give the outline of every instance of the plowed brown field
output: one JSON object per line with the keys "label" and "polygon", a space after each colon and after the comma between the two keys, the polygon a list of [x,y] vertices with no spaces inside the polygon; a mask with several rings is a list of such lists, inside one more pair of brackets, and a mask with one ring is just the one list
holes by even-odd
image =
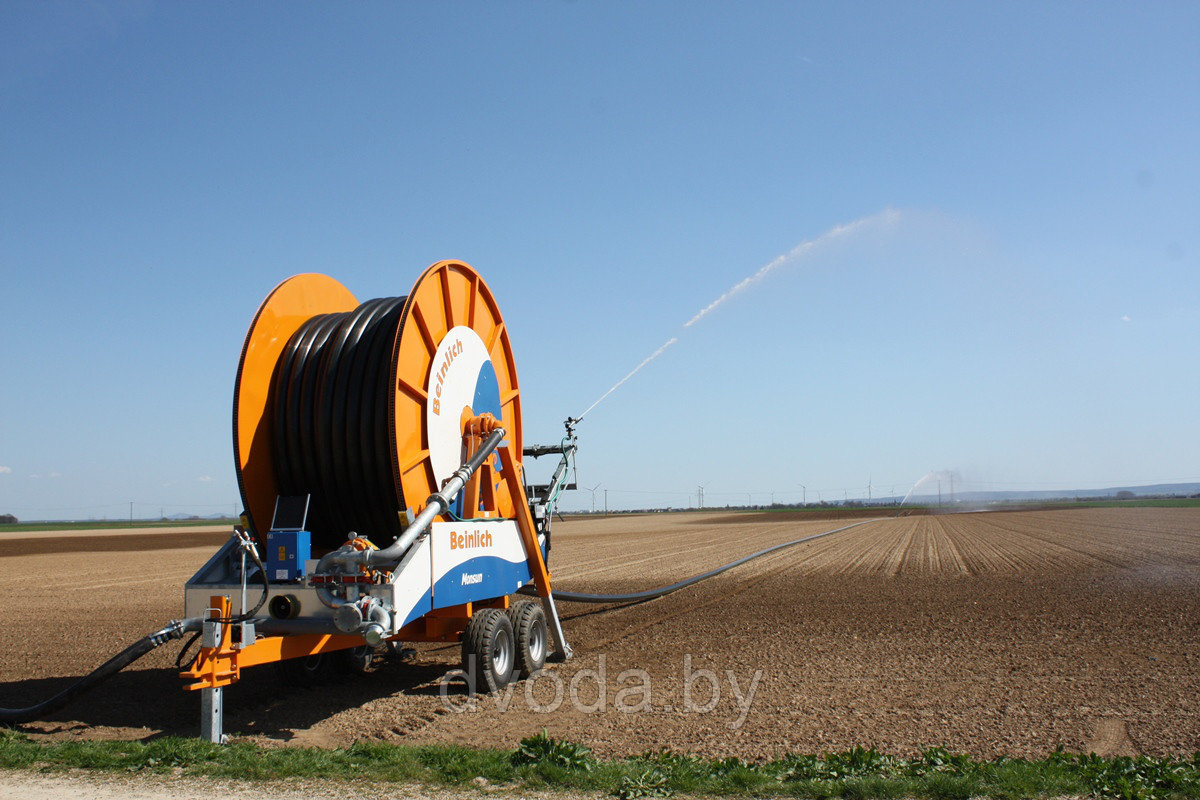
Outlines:
{"label": "plowed brown field", "polygon": [[[1055,747],[1111,753],[1191,754],[1200,743],[1200,509],[1129,508],[948,515],[879,520],[781,551],[659,600],[620,607],[562,603],[565,629],[577,656],[507,694],[467,703],[456,684],[444,702],[438,680],[457,664],[457,646],[422,646],[413,664],[385,663],[374,674],[315,689],[279,689],[269,668],[252,670],[227,693],[227,730],[261,740],[336,745],[362,738],[507,747],[537,730],[589,744],[602,753],[626,754],[662,748],[751,758],[870,745],[901,754],[935,743],[983,756],[1044,754]],[[45,533],[5,539],[1,547],[0,705],[23,705],[59,690],[131,640],[180,613],[182,583],[226,536],[189,530],[155,537],[65,534],[58,550]],[[776,514],[657,514],[567,521],[556,528],[551,562],[558,588],[615,594],[670,583],[765,547],[852,523]],[[169,669],[177,644],[146,658],[76,705],[24,729],[38,735],[102,737],[197,733],[198,703]]]}

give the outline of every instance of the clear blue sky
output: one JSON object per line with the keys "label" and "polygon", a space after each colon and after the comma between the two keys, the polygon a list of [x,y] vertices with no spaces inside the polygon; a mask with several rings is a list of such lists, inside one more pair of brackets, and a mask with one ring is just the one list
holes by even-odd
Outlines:
{"label": "clear blue sky", "polygon": [[[830,498],[904,490],[931,470],[954,470],[971,488],[1068,488],[1200,479],[1200,4],[1060,3],[43,3],[0,3],[0,367],[0,513],[53,518],[157,513],[232,511],[237,500],[229,434],[232,384],[243,334],[259,302],[280,279],[305,270],[330,273],[363,299],[404,293],[429,262],[454,257],[476,265],[497,293],[516,348],[529,440],[556,441],[563,418],[582,410],[671,336],[679,341],[598,406],[581,425],[580,483],[608,488],[610,506],[686,505],[705,483],[707,505],[799,499],[799,483]],[[782,265],[686,329],[682,325],[733,285],[798,244],[866,216],[861,226]],[[586,491],[566,507],[591,505]]]}

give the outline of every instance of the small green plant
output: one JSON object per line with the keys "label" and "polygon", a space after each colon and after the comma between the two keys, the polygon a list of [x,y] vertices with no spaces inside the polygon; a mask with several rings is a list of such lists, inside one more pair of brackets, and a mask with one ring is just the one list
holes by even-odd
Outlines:
{"label": "small green plant", "polygon": [[874,748],[866,748],[855,746],[842,753],[824,754],[823,759],[829,772],[829,777],[837,779],[878,776],[890,774],[896,760],[881,754]]}
{"label": "small green plant", "polygon": [[672,793],[668,785],[669,781],[668,777],[655,767],[650,767],[635,775],[623,777],[614,793],[619,800],[634,800],[640,798],[667,797]]}
{"label": "small green plant", "polygon": [[695,755],[678,753],[668,749],[664,748],[656,751],[645,751],[637,760],[673,770],[686,769],[708,764],[705,760]]}
{"label": "small green plant", "polygon": [[943,747],[935,747],[924,750],[920,757],[909,762],[908,767],[909,774],[916,777],[921,777],[932,774],[944,774],[964,777],[974,775],[978,770],[979,765],[970,756],[954,753]]}
{"label": "small green plant", "polygon": [[522,740],[518,748],[511,756],[511,762],[514,766],[546,764],[569,770],[590,771],[595,763],[589,748],[581,744],[554,739],[548,736],[544,728],[540,733]]}
{"label": "small green plant", "polygon": [[788,755],[774,764],[776,778],[780,781],[805,781],[822,780],[827,776],[823,759],[815,755],[805,754]]}
{"label": "small green plant", "polygon": [[1122,800],[1155,800],[1164,794],[1190,790],[1194,792],[1200,784],[1200,778],[1195,767],[1195,760],[1190,764],[1140,756],[1136,758],[1121,756],[1105,758],[1091,754],[1077,756],[1075,766],[1082,782],[1098,797]]}
{"label": "small green plant", "polygon": [[882,755],[875,749],[856,746],[842,753],[825,753],[820,756],[808,755],[797,755],[789,756],[774,764],[775,777],[781,781],[842,781],[853,778],[892,777],[903,764],[903,760]]}

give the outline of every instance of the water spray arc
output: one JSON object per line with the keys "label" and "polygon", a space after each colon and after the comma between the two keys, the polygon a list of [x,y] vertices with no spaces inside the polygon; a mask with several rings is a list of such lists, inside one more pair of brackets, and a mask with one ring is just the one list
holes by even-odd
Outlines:
{"label": "water spray arc", "polygon": [[953,485],[955,474],[954,470],[935,470],[927,473],[923,476],[911,487],[902,500],[899,505],[903,506],[916,494],[918,489],[927,484],[935,484],[938,486],[939,506],[941,505],[941,481],[945,480],[949,481],[951,501],[953,504]]}
{"label": "water spray arc", "polygon": [[641,362],[615,384],[605,392],[585,410],[576,417],[576,421],[581,421],[590,411],[643,368],[658,357],[670,347],[678,341],[677,337],[672,337]]}
{"label": "water spray arc", "polygon": [[[895,225],[900,219],[900,211],[889,209],[861,218],[852,222],[836,226],[817,237],[803,242],[765,264],[753,273],[735,284],[681,325],[684,330],[691,328],[728,301],[766,278],[779,269],[817,252],[823,246],[879,227]],[[679,341],[677,336],[672,336],[579,414],[576,419],[581,420],[605,399],[642,369]]]}
{"label": "water spray arc", "polygon": [[887,209],[876,214],[861,218],[846,224],[838,225],[814,239],[804,241],[787,252],[778,256],[732,287],[696,314],[684,324],[684,328],[690,328],[732,298],[769,276],[772,272],[809,254],[824,245],[840,239],[844,239],[879,224],[892,225],[899,220],[899,212],[893,209]]}

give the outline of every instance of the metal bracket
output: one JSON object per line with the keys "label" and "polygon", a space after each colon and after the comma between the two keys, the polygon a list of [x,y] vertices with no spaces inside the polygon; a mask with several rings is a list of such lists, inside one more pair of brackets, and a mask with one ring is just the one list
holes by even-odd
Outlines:
{"label": "metal bracket", "polygon": [[256,642],[256,630],[255,623],[250,621],[240,623],[235,627],[238,634],[235,646],[239,649],[243,649],[252,645]]}
{"label": "metal bracket", "polygon": [[223,623],[212,619],[206,619],[202,624],[202,632],[201,647],[206,648],[216,648],[220,646],[223,632]]}

